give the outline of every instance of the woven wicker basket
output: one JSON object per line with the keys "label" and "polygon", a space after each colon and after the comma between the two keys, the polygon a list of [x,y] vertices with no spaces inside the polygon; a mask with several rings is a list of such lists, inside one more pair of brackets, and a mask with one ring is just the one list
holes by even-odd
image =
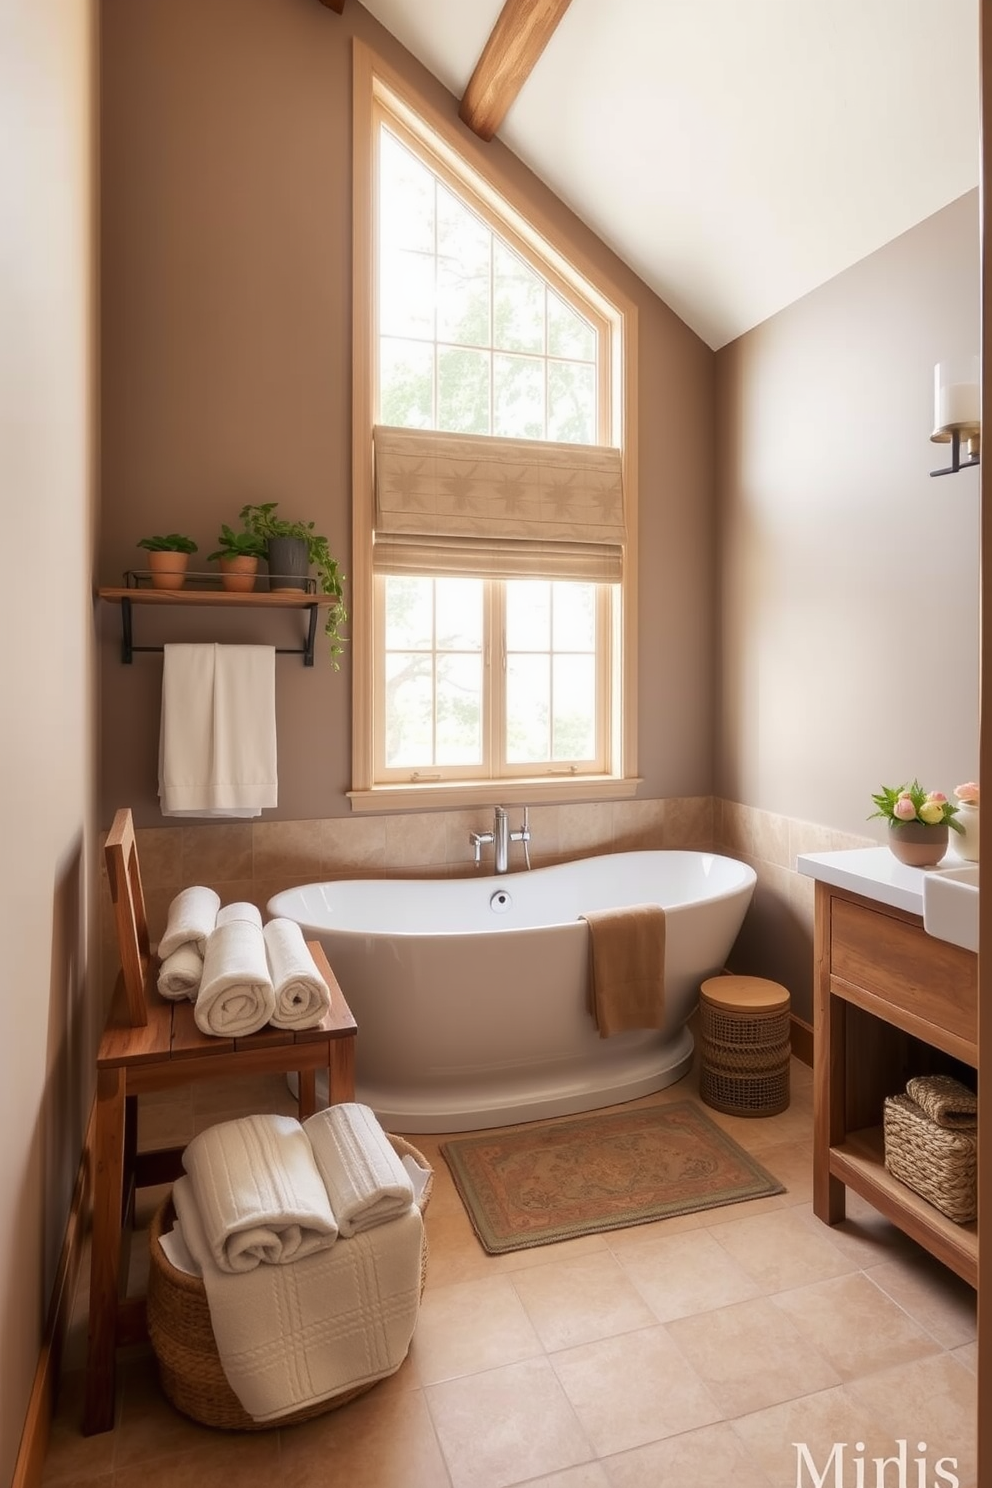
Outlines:
{"label": "woven wicker basket", "polygon": [[[781,989],[780,1005],[769,1010],[744,1003],[738,1009],[719,1004],[721,983],[719,977],[701,988],[700,1009],[700,1097],[706,1105],[725,1113],[747,1117],[771,1116],[786,1110],[790,1102],[790,1006],[787,994]],[[762,991],[776,984],[758,983]]]}
{"label": "woven wicker basket", "polygon": [[977,1218],[977,1122],[975,1130],[954,1129],[939,1125],[908,1095],[886,1097],[883,1113],[885,1167],[896,1177],[957,1223],[967,1223]]}
{"label": "woven wicker basket", "polygon": [[[368,1382],[273,1421],[258,1422],[246,1413],[227,1381],[216,1348],[203,1280],[174,1269],[158,1242],[175,1220],[171,1196],[159,1207],[152,1219],[149,1236],[150,1256],[147,1304],[148,1333],[157,1359],[163,1391],[172,1404],[184,1414],[205,1425],[228,1430],[261,1431],[308,1420],[344,1404],[371,1389],[377,1381]],[[429,1175],[418,1202],[422,1213],[428,1208],[434,1175],[422,1153],[403,1139],[390,1134],[389,1140],[399,1156],[411,1156]],[[421,1289],[426,1277],[427,1249],[425,1236],[421,1265]]]}

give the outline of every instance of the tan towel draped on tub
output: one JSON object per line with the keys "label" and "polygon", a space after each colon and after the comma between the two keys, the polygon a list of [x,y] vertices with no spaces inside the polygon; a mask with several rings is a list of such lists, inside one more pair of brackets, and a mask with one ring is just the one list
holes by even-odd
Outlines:
{"label": "tan towel draped on tub", "polygon": [[602,1038],[629,1030],[663,1027],[665,1011],[665,912],[659,905],[643,904],[612,910],[591,912],[582,916],[589,925],[590,957],[590,1010]]}

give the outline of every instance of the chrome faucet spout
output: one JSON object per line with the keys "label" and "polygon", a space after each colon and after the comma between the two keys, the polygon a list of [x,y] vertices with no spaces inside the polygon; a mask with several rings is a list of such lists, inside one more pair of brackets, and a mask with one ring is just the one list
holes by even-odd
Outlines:
{"label": "chrome faucet spout", "polygon": [[509,845],[509,821],[506,809],[500,806],[496,806],[494,812],[493,838],[494,844],[495,873],[504,875],[508,869]]}

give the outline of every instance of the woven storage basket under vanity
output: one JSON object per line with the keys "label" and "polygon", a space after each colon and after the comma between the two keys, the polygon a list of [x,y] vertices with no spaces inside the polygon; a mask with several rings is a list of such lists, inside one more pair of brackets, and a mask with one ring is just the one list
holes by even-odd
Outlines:
{"label": "woven storage basket under vanity", "polygon": [[[150,1259],[147,1304],[148,1333],[157,1359],[163,1391],[172,1404],[184,1414],[205,1425],[226,1430],[261,1431],[308,1420],[340,1406],[373,1388],[379,1381],[371,1381],[271,1421],[257,1422],[245,1411],[230,1386],[222,1368],[213,1333],[203,1280],[174,1268],[159,1245],[160,1237],[171,1228],[175,1215],[170,1196],[154,1214],[149,1231]],[[405,1139],[389,1134],[389,1140],[399,1157],[410,1156],[428,1175],[417,1203],[422,1213],[426,1210],[433,1184],[433,1172],[424,1156]],[[426,1278],[427,1247],[425,1235],[421,1260],[421,1291]]]}
{"label": "woven storage basket under vanity", "polygon": [[956,1223],[967,1223],[977,1218],[977,1097],[960,1082],[948,1076],[921,1076],[908,1081],[906,1093],[885,1098],[883,1113],[885,1166],[893,1175]]}

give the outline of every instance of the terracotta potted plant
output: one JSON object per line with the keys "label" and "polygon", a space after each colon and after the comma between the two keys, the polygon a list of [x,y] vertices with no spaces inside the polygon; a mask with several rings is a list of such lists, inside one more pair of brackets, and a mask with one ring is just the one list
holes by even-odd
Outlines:
{"label": "terracotta potted plant", "polygon": [[265,555],[266,549],[265,541],[256,534],[246,530],[237,533],[227,524],[222,524],[218,539],[219,549],[210,555],[208,561],[219,561],[222,586],[228,592],[250,592],[254,589],[259,559]]}
{"label": "terracotta potted plant", "polygon": [[188,536],[176,533],[146,537],[138,541],[137,546],[148,551],[148,564],[153,588],[174,590],[183,588],[185,581],[189,555],[197,550],[198,545]]}
{"label": "terracotta potted plant", "polygon": [[924,868],[935,866],[945,855],[949,839],[949,828],[960,834],[962,827],[955,819],[960,808],[940,792],[925,792],[915,778],[912,784],[885,788],[871,796],[877,808],[868,819],[881,817],[889,824],[888,843],[890,850],[899,861],[909,866]]}
{"label": "terracotta potted plant", "polygon": [[338,628],[348,619],[343,600],[343,581],[337,560],[331,555],[327,538],[315,532],[313,522],[290,521],[274,515],[277,502],[246,506],[239,513],[244,529],[263,541],[268,562],[270,591],[306,588],[310,566],[315,569],[317,584],[322,593],[331,597],[332,603],[328,606],[325,630],[331,645],[332,664],[337,667],[343,643]]}

